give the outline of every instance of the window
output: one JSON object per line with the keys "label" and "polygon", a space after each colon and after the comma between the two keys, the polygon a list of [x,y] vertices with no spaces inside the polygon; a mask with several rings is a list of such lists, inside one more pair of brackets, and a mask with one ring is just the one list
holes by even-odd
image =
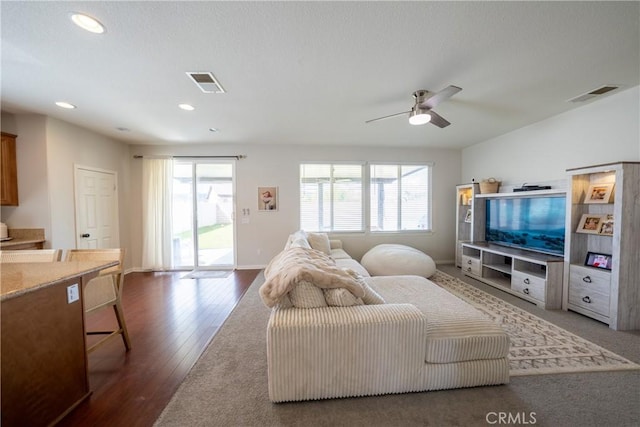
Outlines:
{"label": "window", "polygon": [[309,231],[321,231],[325,232],[338,231],[363,231],[363,166],[359,164],[300,164],[300,228]]}
{"label": "window", "polygon": [[[376,164],[370,165],[367,187],[363,164],[300,164],[300,228],[309,231],[338,232],[348,232],[365,231],[364,213],[366,204],[369,208],[367,228],[373,232],[424,230],[431,230],[431,164]],[[368,204],[365,197],[368,193]]]}
{"label": "window", "polygon": [[369,226],[371,231],[431,230],[431,225],[431,165],[370,165],[370,222]]}

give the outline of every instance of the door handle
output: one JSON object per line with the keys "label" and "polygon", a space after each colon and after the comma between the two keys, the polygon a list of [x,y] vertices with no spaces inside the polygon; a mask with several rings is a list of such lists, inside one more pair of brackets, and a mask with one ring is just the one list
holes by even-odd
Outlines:
{"label": "door handle", "polygon": [[83,233],[82,235],[81,233],[81,238],[86,238],[90,237],[90,234],[88,233]]}

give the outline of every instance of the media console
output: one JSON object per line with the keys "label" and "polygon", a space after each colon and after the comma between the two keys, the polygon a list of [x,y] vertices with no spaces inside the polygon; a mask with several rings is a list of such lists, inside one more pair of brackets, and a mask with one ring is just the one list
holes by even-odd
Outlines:
{"label": "media console", "polygon": [[462,270],[465,275],[531,302],[545,309],[560,309],[562,305],[563,275],[564,257],[550,255],[483,242],[462,242]]}

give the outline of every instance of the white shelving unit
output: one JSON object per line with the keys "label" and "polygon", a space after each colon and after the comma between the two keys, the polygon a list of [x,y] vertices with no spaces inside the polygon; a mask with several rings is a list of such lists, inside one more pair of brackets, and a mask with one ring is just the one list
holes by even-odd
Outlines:
{"label": "white shelving unit", "polygon": [[[570,185],[567,197],[567,207],[565,249],[565,267],[562,309],[575,311],[603,322],[616,330],[627,330],[640,329],[640,162],[621,162],[568,170]],[[593,216],[602,215],[614,220],[613,234],[592,234],[576,232],[584,213]],[[614,184],[612,197],[604,203],[588,203],[587,196],[590,185]],[[611,270],[584,266],[588,252],[611,255]]]}
{"label": "white shelving unit", "polygon": [[467,242],[462,244],[462,269],[464,274],[509,293],[531,302],[545,309],[560,309],[562,304],[563,274],[563,258],[556,256],[501,246],[485,242]]}
{"label": "white shelving unit", "polygon": [[474,225],[480,218],[476,216],[473,207],[473,202],[476,196],[479,192],[479,184],[474,183],[462,184],[456,186],[456,246],[455,250],[456,254],[456,266],[461,268],[462,256],[462,248],[461,243],[473,240]]}

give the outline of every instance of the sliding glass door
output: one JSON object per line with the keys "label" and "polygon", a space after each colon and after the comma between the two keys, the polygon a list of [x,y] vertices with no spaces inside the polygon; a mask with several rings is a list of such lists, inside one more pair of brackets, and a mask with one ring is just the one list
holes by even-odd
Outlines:
{"label": "sliding glass door", "polygon": [[234,163],[201,159],[181,159],[174,162],[172,235],[173,239],[173,264],[175,268],[214,269],[235,267],[234,192]]}

